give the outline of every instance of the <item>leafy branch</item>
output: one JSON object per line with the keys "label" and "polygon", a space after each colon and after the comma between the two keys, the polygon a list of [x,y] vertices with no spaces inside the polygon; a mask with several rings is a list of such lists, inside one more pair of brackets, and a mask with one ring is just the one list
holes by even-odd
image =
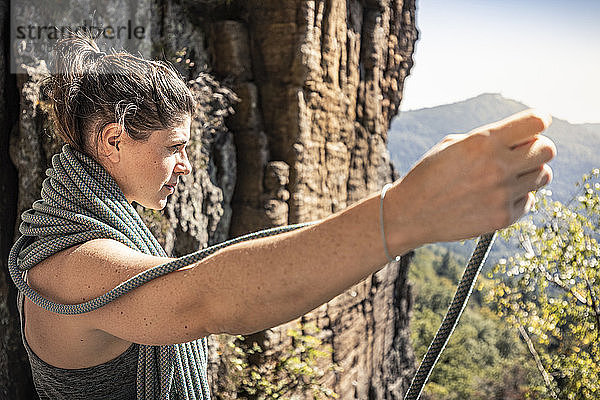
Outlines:
{"label": "leafy branch", "polygon": [[[600,384],[597,378],[600,374],[600,351],[597,343],[600,336],[600,311],[597,293],[600,289],[600,250],[597,239],[600,235],[598,220],[600,213],[600,170],[594,169],[575,185],[580,187],[566,206],[557,201],[552,201],[546,195],[549,191],[538,191],[530,220],[517,223],[499,233],[508,241],[513,236],[518,236],[526,250],[525,254],[517,253],[507,259],[501,259],[489,276],[494,278],[486,296],[487,302],[492,305],[496,313],[516,328],[527,345],[545,382],[547,394],[557,399],[580,400],[594,399],[600,390]],[[535,227],[533,217],[541,219],[543,226]]]}

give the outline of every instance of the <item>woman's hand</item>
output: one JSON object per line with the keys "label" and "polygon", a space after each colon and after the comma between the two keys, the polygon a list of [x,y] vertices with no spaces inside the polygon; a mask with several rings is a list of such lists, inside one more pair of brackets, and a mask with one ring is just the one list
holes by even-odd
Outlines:
{"label": "woman's hand", "polygon": [[556,156],[556,147],[549,138],[540,134],[552,123],[550,116],[541,115],[530,109],[513,115],[501,121],[478,128],[466,134],[450,134],[427,152],[405,177],[395,183],[386,196],[386,231],[391,235],[390,242],[400,243],[401,238],[393,236],[400,234],[401,229],[394,230],[394,226],[408,225],[418,230],[414,233],[420,243],[428,243],[466,239],[509,226],[531,209],[534,199],[532,192],[552,181],[552,170],[546,163]]}

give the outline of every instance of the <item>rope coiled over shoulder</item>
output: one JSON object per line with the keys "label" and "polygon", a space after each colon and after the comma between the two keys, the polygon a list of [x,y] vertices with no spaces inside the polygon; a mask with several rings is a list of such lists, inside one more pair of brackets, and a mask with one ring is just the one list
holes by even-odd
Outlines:
{"label": "rope coiled over shoulder", "polygon": [[[97,161],[66,144],[60,153],[52,157],[52,168],[47,169],[41,192],[42,199],[34,202],[32,208],[22,213],[19,229],[21,234],[9,253],[8,265],[9,273],[17,288],[35,304],[51,312],[73,315],[93,311],[151,280],[196,262],[231,244],[290,231],[317,223],[311,222],[268,229],[238,237],[151,268],[129,279],[101,296],[79,304],[59,304],[43,297],[26,283],[25,276],[27,271],[51,255],[73,246],[93,239],[104,238],[114,239],[144,254],[167,257],[166,253],[141,219],[110,174]],[[206,337],[192,342],[165,346],[152,346],[140,345],[137,376],[137,399],[172,399],[173,389],[177,394],[177,398],[210,400],[210,390],[207,377],[207,346]]]}

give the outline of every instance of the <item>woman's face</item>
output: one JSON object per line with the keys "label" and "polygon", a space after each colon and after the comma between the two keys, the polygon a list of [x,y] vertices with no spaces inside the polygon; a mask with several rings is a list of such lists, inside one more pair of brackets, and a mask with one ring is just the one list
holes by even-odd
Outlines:
{"label": "woman's face", "polygon": [[109,171],[119,185],[127,199],[130,203],[135,202],[147,208],[158,210],[164,208],[167,202],[167,197],[174,192],[180,175],[190,174],[192,168],[189,162],[185,148],[190,138],[190,118],[188,117],[182,124],[172,129],[156,131],[152,133],[146,142],[132,140],[127,134],[122,134],[118,139],[118,163],[113,162]]}

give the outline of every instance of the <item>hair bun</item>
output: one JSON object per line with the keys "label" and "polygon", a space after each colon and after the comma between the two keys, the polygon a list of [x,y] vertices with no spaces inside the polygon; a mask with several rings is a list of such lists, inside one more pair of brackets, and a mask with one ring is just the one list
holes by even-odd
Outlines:
{"label": "hair bun", "polygon": [[92,58],[96,61],[106,56],[108,54],[105,52],[100,50],[96,50],[94,49],[93,53],[92,51],[93,56]]}

